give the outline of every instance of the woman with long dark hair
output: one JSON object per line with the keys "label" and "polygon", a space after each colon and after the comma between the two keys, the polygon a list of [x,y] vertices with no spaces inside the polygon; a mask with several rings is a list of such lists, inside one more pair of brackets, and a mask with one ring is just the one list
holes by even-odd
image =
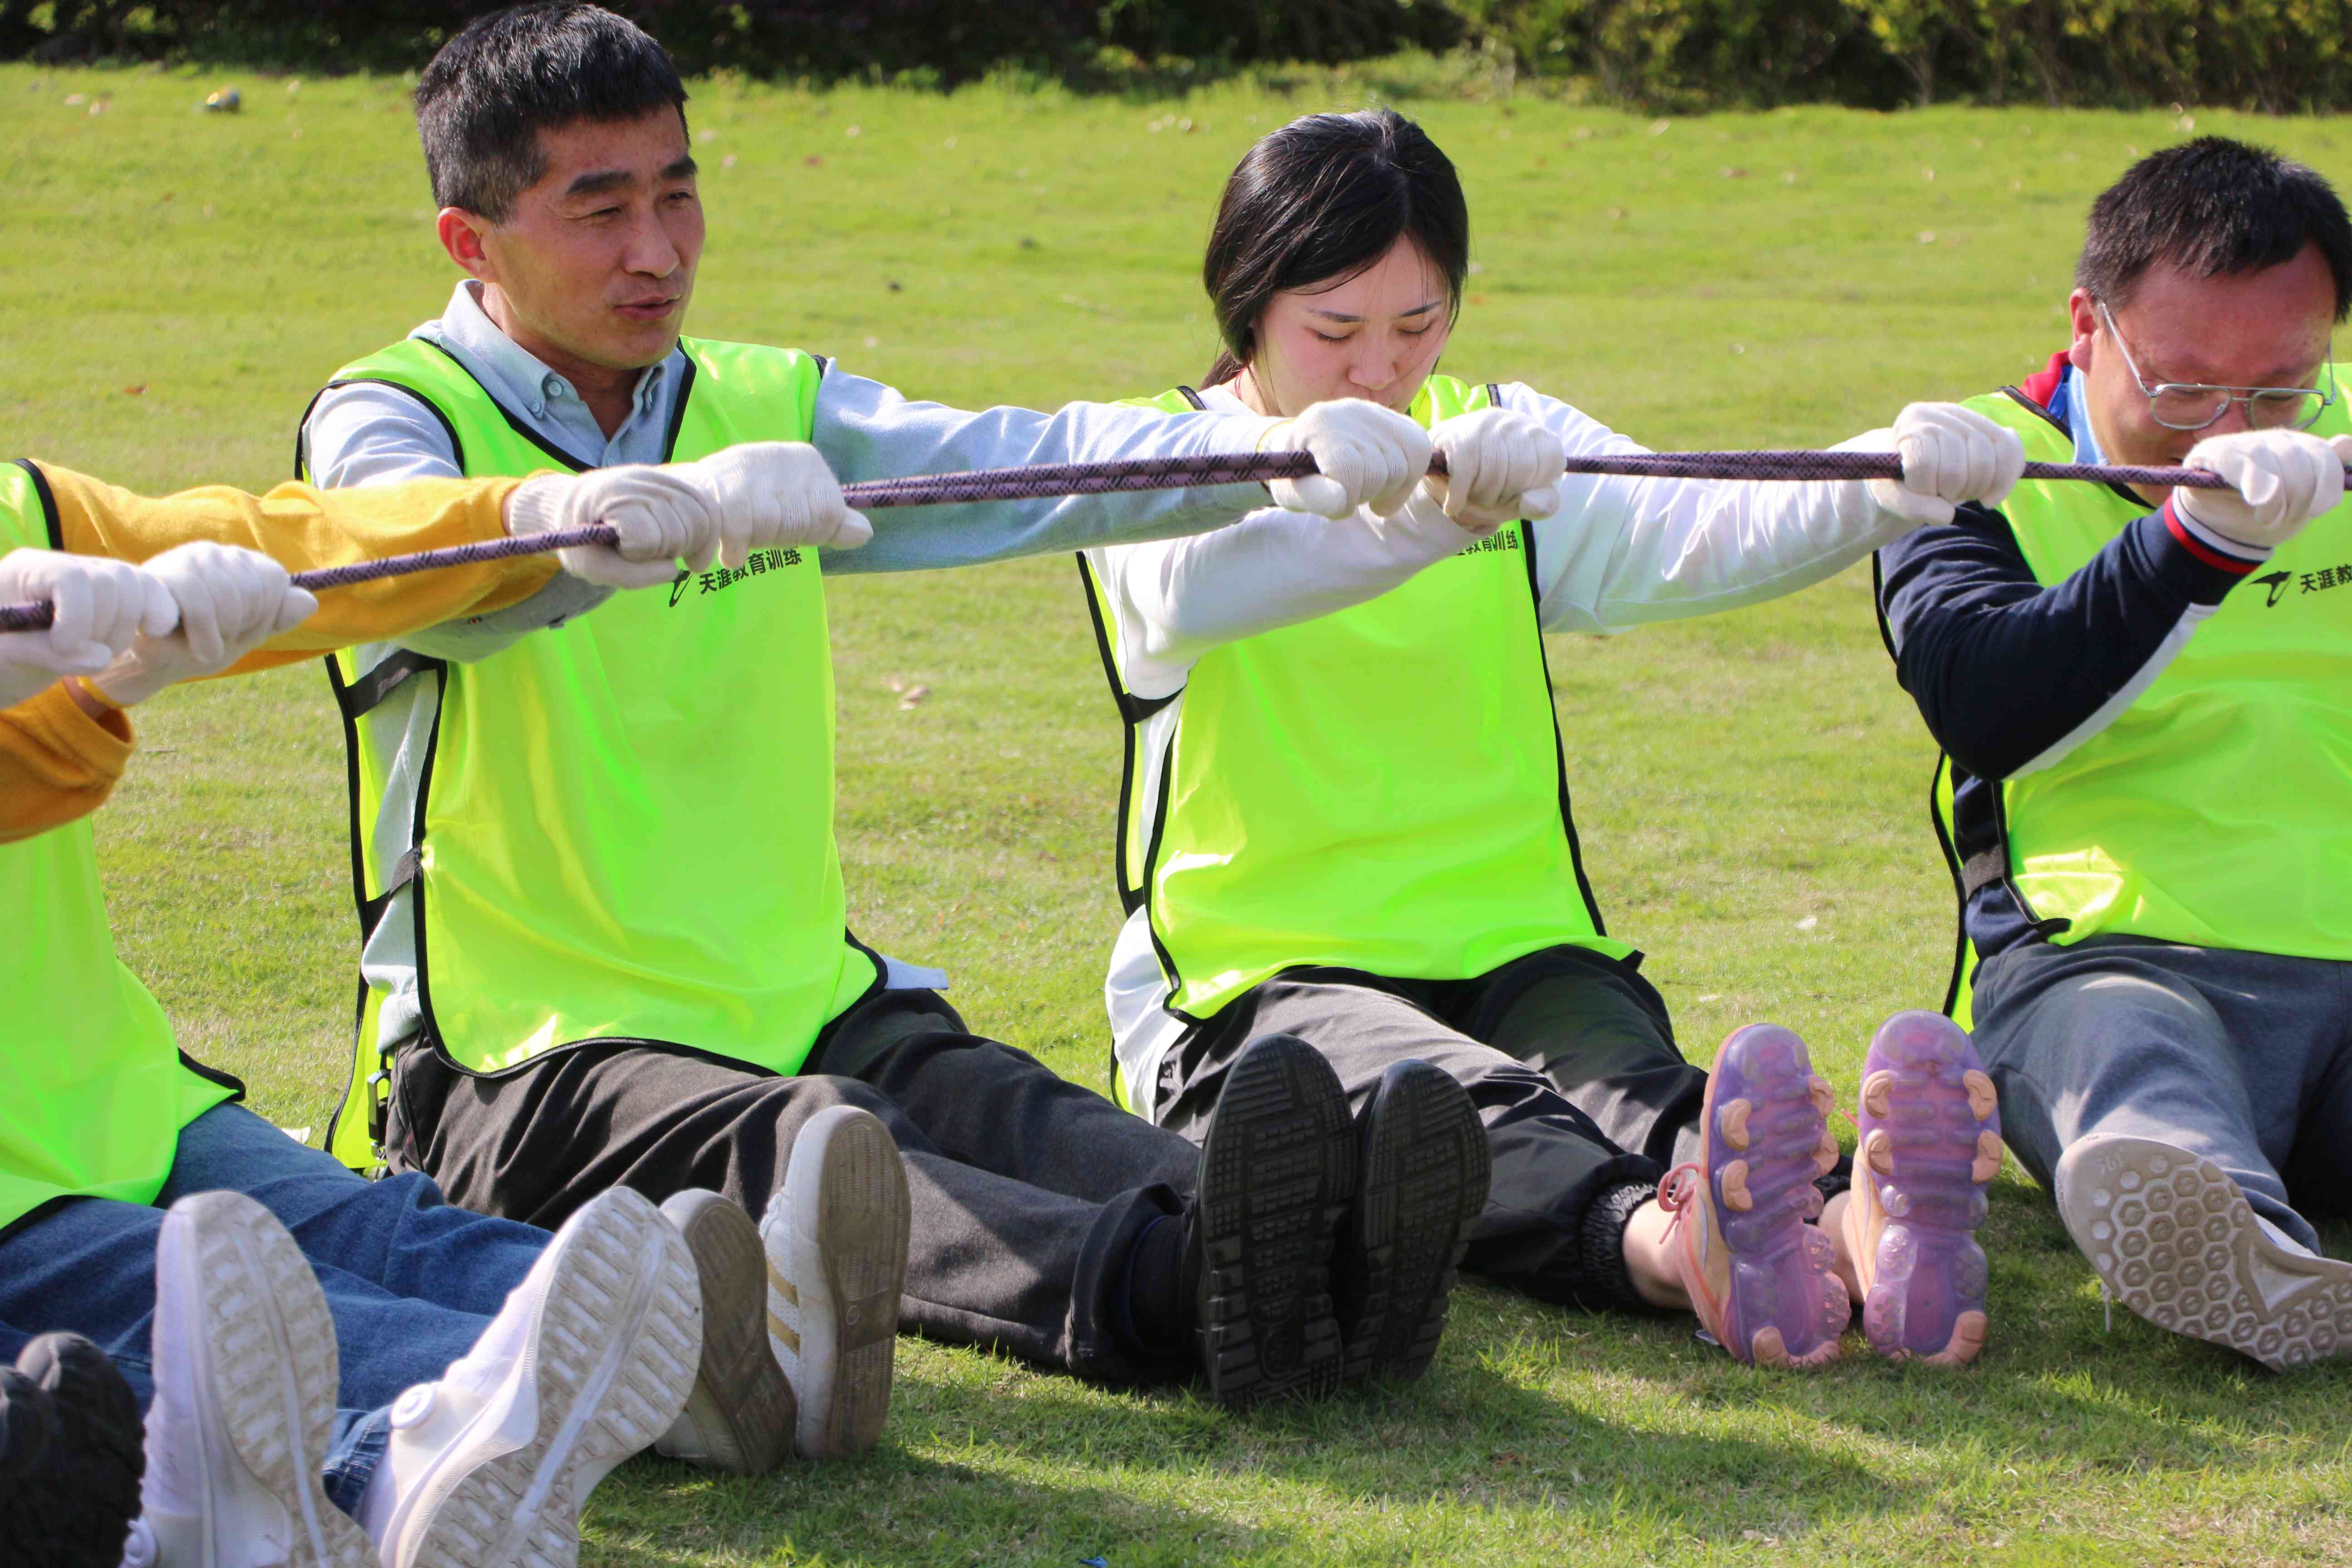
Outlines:
{"label": "woman with long dark hair", "polygon": [[[1329,1061],[1359,1110],[1378,1105],[1399,1062],[1432,1062],[1469,1091],[1492,1155],[1492,1188],[1471,1228],[1466,1267],[1544,1300],[1694,1311],[1740,1360],[1811,1364],[1832,1359],[1857,1295],[1874,1343],[1889,1354],[1968,1360],[1984,1338],[1984,1267],[1971,1233],[1983,1211],[1990,1092],[1960,1032],[1931,1014],[1899,1014],[1874,1040],[1864,1097],[1864,1184],[1840,1225],[1811,1227],[1838,1152],[1824,1122],[1831,1094],[1792,1032],[1752,1025],[1726,1040],[1711,1076],[1685,1061],[1635,950],[1606,930],[1580,857],[1540,632],[1604,633],[1757,603],[1822,581],[1920,522],[1948,522],[1959,500],[1999,502],[2023,462],[2016,437],[1953,405],[1918,405],[1850,447],[1902,452],[1904,479],[1819,485],[1561,477],[1561,455],[1642,450],[1568,405],[1520,384],[1482,384],[1437,374],[1469,266],[1469,216],[1451,163],[1416,124],[1388,110],[1302,118],[1257,142],[1227,183],[1203,268],[1224,347],[1202,388],[1163,394],[1158,405],[1285,415],[1329,398],[1369,398],[1420,420],[1451,465],[1393,515],[1339,521],[1268,510],[1219,534],[1087,552],[1083,567],[1129,741],[1117,875],[1129,914],[1107,980],[1120,1098],[1133,1110],[1198,1139],[1236,1054],[1270,1033],[1303,1037]],[[1476,1194],[1433,1178],[1402,1182],[1388,1212],[1348,1216],[1403,1254]],[[1389,1320],[1442,1321],[1453,1259],[1429,1257],[1395,1276]],[[1927,1142],[1889,1137],[1926,1116]]]}

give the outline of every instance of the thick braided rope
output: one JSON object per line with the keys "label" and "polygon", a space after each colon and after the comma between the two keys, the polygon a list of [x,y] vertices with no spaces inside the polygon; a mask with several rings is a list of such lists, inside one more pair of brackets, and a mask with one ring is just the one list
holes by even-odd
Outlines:
{"label": "thick braided rope", "polygon": [[[1251,453],[1028,466],[859,482],[842,487],[848,506],[859,510],[1117,492],[1304,478],[1317,471],[1307,453]],[[1765,450],[1633,454],[1567,459],[1567,473],[1763,481],[1834,481],[1901,477],[1901,458],[1893,453]],[[318,591],[419,572],[614,541],[615,530],[593,525],[398,555],[295,574],[294,585]],[[2206,470],[2164,467],[2028,463],[2024,478],[2158,488],[2227,489],[2227,482]],[[45,602],[0,606],[0,632],[43,629],[51,624],[51,605]],[[1436,454],[1430,471],[1444,472],[1443,454]]]}

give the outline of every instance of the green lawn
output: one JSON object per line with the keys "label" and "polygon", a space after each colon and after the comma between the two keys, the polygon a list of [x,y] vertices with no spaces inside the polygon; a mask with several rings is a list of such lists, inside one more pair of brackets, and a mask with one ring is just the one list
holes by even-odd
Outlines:
{"label": "green lawn", "polygon": [[[598,1564],[1374,1563],[2339,1563],[2352,1558],[2352,1370],[2282,1378],[2101,1309],[2095,1283],[2034,1187],[2011,1173],[1993,1193],[1993,1343],[1972,1370],[1895,1369],[1862,1356],[1823,1374],[1758,1374],[1693,1342],[1687,1323],[1581,1316],[1473,1287],[1425,1386],[1234,1419],[1186,1394],[1103,1392],[974,1353],[906,1343],[890,1438],[860,1462],[729,1482],[649,1459],[617,1473],[591,1507],[589,1560]],[[1885,422],[1909,397],[1967,395],[2022,376],[2063,342],[2061,306],[2086,201],[2136,155],[2184,133],[2174,116],[1942,110],[1885,118],[1822,110],[1664,121],[1528,100],[1417,105],[1470,186],[1480,266],[1448,367],[1473,379],[1527,379],[1657,446],[1818,445]],[[328,372],[436,311],[450,286],[400,84],[0,68],[0,150],[12,178],[0,221],[0,445],[150,489],[285,478],[296,416]],[[1300,111],[1366,102],[1379,75],[1217,88],[1181,102],[699,85],[693,108],[711,230],[693,330],[822,350],[915,394],[972,404],[1131,395],[1200,375],[1214,346],[1196,268],[1219,182],[1251,136]],[[1924,816],[1931,749],[1885,663],[1861,571],[1760,610],[1609,641],[1559,638],[1552,660],[1586,853],[1612,928],[1643,946],[1695,1055],[1750,1018],[1795,1026],[1843,1088],[1878,1017],[1942,997],[1951,895]],[[844,847],[860,932],[902,957],[948,965],[970,1020],[1102,1089],[1108,1047],[1097,989],[1118,911],[1108,881],[1119,740],[1068,562],[1053,558],[955,575],[836,584]],[[321,1127],[347,1059],[352,955],[339,739],[320,675],[304,670],[160,699],[142,719],[147,747],[100,829],[124,954],[169,1005],[191,1049],[247,1076],[259,1108],[289,1126]],[[2198,115],[2198,129],[2242,132],[2352,175],[2352,123]],[[195,113],[205,89],[235,79],[247,104],[237,117]]]}

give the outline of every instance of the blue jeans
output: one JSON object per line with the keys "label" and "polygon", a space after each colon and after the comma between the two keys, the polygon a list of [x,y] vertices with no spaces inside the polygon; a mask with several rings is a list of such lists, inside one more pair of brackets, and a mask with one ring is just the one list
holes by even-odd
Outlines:
{"label": "blue jeans", "polygon": [[389,1436],[388,1407],[404,1388],[436,1379],[478,1340],[551,1239],[545,1230],[448,1207],[429,1178],[411,1174],[372,1184],[236,1104],[210,1109],[182,1131],[170,1176],[152,1207],[85,1197],[57,1205],[0,1237],[0,1355],[12,1362],[31,1337],[50,1331],[79,1331],[109,1352],[145,1407],[153,1395],[150,1339],[155,1300],[155,1253],[164,1209],[183,1195],[224,1188],[257,1199],[287,1227],[312,1266],[334,1319],[341,1372],[339,1407],[324,1475],[330,1497],[353,1513]]}

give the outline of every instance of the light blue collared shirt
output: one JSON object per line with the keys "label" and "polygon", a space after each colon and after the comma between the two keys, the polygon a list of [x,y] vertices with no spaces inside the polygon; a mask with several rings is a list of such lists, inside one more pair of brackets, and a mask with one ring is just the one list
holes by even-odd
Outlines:
{"label": "light blue collared shirt", "polygon": [[2062,374],[2062,384],[2066,399],[2065,418],[2074,444],[2074,461],[2084,464],[2101,464],[2105,462],[2093,429],[2084,394],[2084,377],[2070,363]]}

